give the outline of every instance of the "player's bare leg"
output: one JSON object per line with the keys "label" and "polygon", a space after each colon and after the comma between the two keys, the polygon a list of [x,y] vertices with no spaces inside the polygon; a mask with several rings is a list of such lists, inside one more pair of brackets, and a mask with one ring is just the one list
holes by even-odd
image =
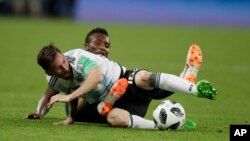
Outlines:
{"label": "player's bare leg", "polygon": [[128,87],[128,83],[127,79],[123,78],[120,79],[116,81],[116,82],[111,89],[109,94],[105,99],[105,100],[99,103],[97,108],[99,113],[100,114],[104,116],[105,116],[110,112],[113,107],[114,103],[121,97],[123,96],[126,91],[127,87]]}

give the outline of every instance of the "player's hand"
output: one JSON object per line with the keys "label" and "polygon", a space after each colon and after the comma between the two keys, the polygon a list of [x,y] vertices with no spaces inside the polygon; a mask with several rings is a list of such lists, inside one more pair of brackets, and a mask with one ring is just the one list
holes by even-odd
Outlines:
{"label": "player's hand", "polygon": [[52,124],[59,125],[59,124],[66,125],[73,124],[73,119],[69,117],[67,119],[59,122],[54,123]]}
{"label": "player's hand", "polygon": [[35,113],[30,113],[24,118],[27,119],[40,119],[41,117],[39,114]]}
{"label": "player's hand", "polygon": [[70,96],[68,95],[58,94],[53,96],[52,96],[49,103],[48,104],[48,108],[51,108],[54,103],[57,102],[65,102],[65,103],[70,101]]}

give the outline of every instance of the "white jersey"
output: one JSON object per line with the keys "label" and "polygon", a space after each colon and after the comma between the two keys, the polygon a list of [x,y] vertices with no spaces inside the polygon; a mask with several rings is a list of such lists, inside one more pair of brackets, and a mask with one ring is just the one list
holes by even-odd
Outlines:
{"label": "white jersey", "polygon": [[103,79],[102,81],[95,89],[88,93],[83,95],[82,97],[89,103],[93,103],[98,101],[102,101],[108,94],[115,81],[119,79],[119,78],[126,70],[126,68],[121,66],[116,62],[110,60],[103,56],[97,55],[89,52],[82,49],[75,49],[69,51],[63,54],[67,57],[67,58],[72,68],[73,72],[74,79],[72,80],[65,80],[61,78],[55,77],[57,76],[47,76],[47,78],[49,83],[49,87],[55,90],[60,92],[69,93],[78,88],[81,84],[86,78],[90,70],[96,67],[99,67],[100,71],[102,74]]}

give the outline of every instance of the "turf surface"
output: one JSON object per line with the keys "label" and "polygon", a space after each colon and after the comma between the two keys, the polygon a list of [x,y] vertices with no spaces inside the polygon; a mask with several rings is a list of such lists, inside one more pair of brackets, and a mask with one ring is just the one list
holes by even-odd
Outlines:
{"label": "turf surface", "polygon": [[[0,17],[0,76],[1,80],[0,85],[0,141],[7,141],[22,140],[29,141],[54,140],[67,141],[72,140],[91,141],[114,140],[125,141],[129,140],[138,141],[153,140],[158,141],[162,140],[179,141],[185,140],[190,141],[229,141],[229,124],[249,124],[250,91],[249,86],[250,77],[249,44],[250,30],[245,28],[187,27],[164,26],[142,25],[130,25],[99,23],[79,23],[68,20],[16,18],[6,18]],[[217,88],[220,94],[216,101],[212,101],[178,93],[168,98],[180,102],[184,107],[188,118],[194,120],[197,124],[197,130],[162,131],[116,128],[111,128],[106,125],[85,123],[76,123],[70,126],[56,125],[51,123],[65,119],[64,106],[61,102],[54,105],[50,112],[44,119],[33,121],[23,119],[27,113],[34,112],[39,99],[42,95],[46,86],[46,82],[43,72],[36,63],[36,56],[40,48],[48,43],[53,42],[64,51],[74,48],[82,48],[84,37],[89,30],[97,26],[101,26],[107,28],[109,32],[111,40],[111,47],[110,58],[115,60],[129,68],[137,67],[146,68],[152,71],[158,71],[172,73],[178,75],[182,71],[185,61],[188,48],[192,43],[198,44],[202,47],[204,61],[198,79],[207,79]],[[145,118],[152,119],[152,110],[159,101],[153,101]]]}

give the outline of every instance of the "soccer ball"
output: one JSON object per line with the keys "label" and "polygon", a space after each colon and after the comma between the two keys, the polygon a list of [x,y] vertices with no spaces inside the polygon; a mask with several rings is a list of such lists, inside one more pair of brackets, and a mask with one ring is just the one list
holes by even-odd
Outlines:
{"label": "soccer ball", "polygon": [[177,130],[179,129],[184,125],[185,121],[185,111],[182,105],[179,103],[175,101],[170,100],[166,100],[161,102],[157,105],[153,112],[153,119],[156,127],[160,130],[168,130],[166,129]]}

